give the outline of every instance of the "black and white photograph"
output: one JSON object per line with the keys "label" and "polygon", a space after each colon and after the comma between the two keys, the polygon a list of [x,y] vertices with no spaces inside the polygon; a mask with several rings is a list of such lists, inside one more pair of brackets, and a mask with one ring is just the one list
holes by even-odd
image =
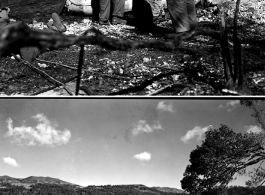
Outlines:
{"label": "black and white photograph", "polygon": [[265,0],[38,0],[0,0],[0,195],[265,195],[265,68]]}

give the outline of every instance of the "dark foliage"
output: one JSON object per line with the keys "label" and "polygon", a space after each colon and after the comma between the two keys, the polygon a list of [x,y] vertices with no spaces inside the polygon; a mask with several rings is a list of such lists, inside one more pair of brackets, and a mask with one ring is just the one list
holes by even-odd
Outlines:
{"label": "dark foliage", "polygon": [[[150,188],[143,185],[118,185],[110,186],[112,185],[102,186],[88,186],[84,188],[77,188],[65,185],[46,184],[42,184],[32,185],[31,189],[27,189],[21,186],[16,186],[9,184],[1,184],[2,188],[0,188],[0,195],[62,195],[60,194],[69,195],[104,195],[109,194],[120,195],[118,194],[124,195],[128,194],[133,195],[183,195],[187,193],[174,193],[162,192],[153,188]],[[227,195],[265,195],[265,186],[261,186],[257,188],[238,186],[231,186],[225,190]],[[213,195],[218,193],[217,192],[209,191],[202,194],[204,195],[209,194]]]}
{"label": "dark foliage", "polygon": [[243,134],[234,132],[228,127],[222,124],[219,129],[215,129],[205,132],[205,139],[201,146],[197,146],[197,148],[190,153],[190,163],[185,170],[184,177],[181,181],[182,187],[185,190],[191,193],[199,193],[206,192],[226,187],[229,182],[232,181],[237,174],[242,175],[246,174],[246,169],[247,167],[258,163],[264,160],[264,148],[260,145],[264,137],[264,134],[259,134],[249,133]]}
{"label": "dark foliage", "polygon": [[5,188],[0,188],[0,195],[107,195],[111,194],[120,195],[181,195],[181,193],[175,193],[163,192],[158,190],[154,188],[150,188],[143,185],[117,185],[113,186],[109,185],[103,186],[89,186],[82,188],[80,188],[68,185],[45,184],[40,184],[32,185],[30,189],[27,189],[22,186],[16,186],[9,184],[3,184],[1,186]]}

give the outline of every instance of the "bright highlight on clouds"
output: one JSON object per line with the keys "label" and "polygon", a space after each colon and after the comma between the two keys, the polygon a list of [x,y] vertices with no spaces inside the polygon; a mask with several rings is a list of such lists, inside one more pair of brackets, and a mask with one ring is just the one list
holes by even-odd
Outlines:
{"label": "bright highlight on clouds", "polygon": [[185,143],[194,138],[194,137],[198,137],[197,138],[198,141],[203,139],[205,132],[211,129],[212,127],[212,125],[211,125],[204,127],[196,126],[191,130],[188,131],[185,136],[181,137],[181,141],[183,141]]}
{"label": "bright highlight on clouds", "polygon": [[249,125],[251,126],[245,126],[246,132],[249,133],[261,133],[262,131],[261,127],[255,126]]}
{"label": "bright highlight on clouds", "polygon": [[12,119],[9,118],[7,121],[8,132],[6,134],[7,137],[11,137],[13,138],[15,142],[24,144],[29,145],[39,145],[41,146],[46,145],[51,146],[58,145],[67,144],[69,140],[71,137],[71,132],[68,130],[61,131],[56,129],[57,125],[52,124],[48,118],[42,114],[38,114],[32,117],[32,118],[38,121],[38,124],[34,127],[28,127],[24,126],[18,127],[13,127],[13,123]]}
{"label": "bright highlight on clouds", "polygon": [[160,121],[156,121],[153,125],[146,124],[148,123],[144,120],[140,120],[135,124],[134,125],[134,126],[131,132],[135,136],[141,133],[151,133],[156,130],[161,130],[163,129],[160,123],[158,122]]}
{"label": "bright highlight on clouds", "polygon": [[15,159],[13,159],[10,157],[4,157],[3,160],[3,162],[9,165],[14,167],[18,167],[19,166]]}
{"label": "bright highlight on clouds", "polygon": [[134,157],[132,158],[134,158],[141,161],[147,161],[151,160],[151,154],[147,152],[145,152],[138,154],[134,155]]}
{"label": "bright highlight on clouds", "polygon": [[169,103],[165,103],[164,101],[160,102],[159,102],[157,106],[157,109],[163,111],[170,112],[174,112],[174,110],[173,105]]}
{"label": "bright highlight on clouds", "polygon": [[228,108],[228,110],[226,111],[230,112],[234,109],[240,104],[240,100],[232,100],[228,102],[224,105],[219,105],[218,109],[219,108]]}

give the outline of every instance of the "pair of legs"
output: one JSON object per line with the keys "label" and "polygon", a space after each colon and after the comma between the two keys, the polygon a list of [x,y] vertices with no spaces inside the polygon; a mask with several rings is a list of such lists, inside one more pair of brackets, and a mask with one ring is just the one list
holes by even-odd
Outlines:
{"label": "pair of legs", "polygon": [[197,22],[196,13],[195,4],[194,0],[167,0],[167,6],[169,13],[171,17],[172,23],[174,30],[176,33],[183,32],[195,29],[197,26]]}
{"label": "pair of legs", "polygon": [[[104,23],[105,22],[109,21],[112,14],[112,22],[116,23],[115,22],[115,20],[120,19],[118,18],[123,18],[124,14],[125,2],[125,0],[99,0],[100,5],[99,16],[99,21]],[[118,22],[119,24],[121,20],[118,20]],[[112,6],[111,4],[113,4],[113,8]]]}

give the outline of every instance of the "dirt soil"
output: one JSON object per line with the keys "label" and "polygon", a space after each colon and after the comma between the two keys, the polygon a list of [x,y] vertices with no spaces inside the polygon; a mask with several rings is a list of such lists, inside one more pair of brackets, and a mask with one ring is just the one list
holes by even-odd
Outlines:
{"label": "dirt soil", "polygon": [[[139,85],[146,80],[150,79],[159,74],[189,66],[192,69],[197,70],[198,77],[203,78],[197,80],[182,74],[177,74],[165,77],[136,92],[124,94],[125,95],[148,95],[175,96],[184,95],[188,96],[193,95],[220,95],[206,81],[223,82],[223,70],[220,45],[216,40],[203,36],[199,36],[189,41],[181,43],[178,50],[173,52],[166,52],[150,49],[140,49],[129,51],[113,51],[104,49],[98,46],[90,45],[85,45],[85,51],[83,71],[81,83],[81,89],[79,95],[106,95],[131,87]],[[56,87],[41,76],[23,64],[7,56],[0,59],[0,95],[5,96],[29,96],[33,95],[46,96],[69,96],[69,93],[61,87]],[[239,32],[243,42],[244,62],[247,81],[247,85],[252,95],[265,95],[265,76],[264,71],[265,53],[264,36],[265,34],[263,21],[256,19],[246,21],[243,17]],[[66,86],[74,95],[76,82],[73,78],[76,74],[76,70],[67,69],[55,63],[57,63],[77,68],[80,47],[76,46],[69,47],[47,52],[40,55],[33,65],[41,69],[58,80],[67,83]],[[68,30],[65,34],[74,34],[79,35],[88,28],[95,27],[108,36],[126,40],[162,39],[164,38],[148,33],[137,32],[133,26],[125,25],[100,26],[89,16],[82,16],[69,13],[65,13],[61,16]],[[10,18],[17,20],[21,20],[27,23],[31,28],[46,28],[45,25],[51,17],[51,13],[56,12],[60,5],[61,0],[43,0],[39,1],[35,0],[9,0],[11,9]],[[215,30],[219,30],[219,25],[216,21],[218,17],[213,14],[213,8],[205,9],[197,8],[199,27]],[[171,28],[171,21],[165,18],[157,23],[160,27]],[[130,18],[132,16],[127,12],[126,17]]]}

